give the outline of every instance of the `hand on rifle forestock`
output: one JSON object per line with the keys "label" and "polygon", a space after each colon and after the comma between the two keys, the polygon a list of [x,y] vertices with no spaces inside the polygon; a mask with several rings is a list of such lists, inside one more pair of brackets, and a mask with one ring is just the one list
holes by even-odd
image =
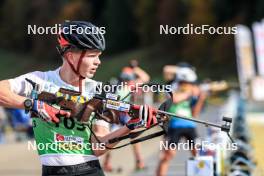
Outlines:
{"label": "hand on rifle forestock", "polygon": [[119,112],[115,110],[109,109],[104,109],[103,106],[104,106],[102,100],[101,100],[94,98],[90,100],[86,103],[86,105],[85,109],[82,115],[78,120],[82,122],[86,122],[89,121],[89,118],[92,112],[94,112],[96,117],[97,118],[103,120],[107,121],[106,122],[119,124]]}
{"label": "hand on rifle forestock", "polygon": [[133,105],[130,110],[129,114],[131,117],[131,119],[127,122],[126,126],[131,130],[133,130],[137,128],[146,127],[144,128],[149,128],[153,125],[157,124],[158,123],[157,116],[157,110],[154,108],[150,106],[146,105]]}

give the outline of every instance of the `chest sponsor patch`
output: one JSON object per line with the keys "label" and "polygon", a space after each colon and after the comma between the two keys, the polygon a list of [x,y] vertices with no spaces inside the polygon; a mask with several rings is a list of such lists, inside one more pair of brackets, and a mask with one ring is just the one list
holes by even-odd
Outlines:
{"label": "chest sponsor patch", "polygon": [[72,136],[68,136],[57,133],[55,133],[54,136],[54,141],[57,142],[64,142],[73,143],[82,144],[84,141],[85,140],[81,137]]}

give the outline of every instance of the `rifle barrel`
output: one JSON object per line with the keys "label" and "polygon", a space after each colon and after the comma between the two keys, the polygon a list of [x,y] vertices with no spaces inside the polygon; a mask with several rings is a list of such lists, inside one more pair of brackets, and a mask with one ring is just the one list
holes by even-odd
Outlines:
{"label": "rifle barrel", "polygon": [[215,127],[220,128],[222,129],[222,125],[218,125],[213,123],[201,120],[195,119],[191,117],[190,118],[185,116],[180,116],[176,114],[160,110],[156,111],[161,114],[169,115],[171,119],[171,116],[175,116],[174,117],[186,120],[191,121],[198,123],[203,124],[207,126],[211,126]]}

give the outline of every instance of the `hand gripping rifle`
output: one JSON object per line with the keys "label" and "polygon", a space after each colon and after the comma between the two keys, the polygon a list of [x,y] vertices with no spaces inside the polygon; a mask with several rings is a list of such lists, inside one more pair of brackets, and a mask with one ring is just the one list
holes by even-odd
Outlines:
{"label": "hand gripping rifle", "polygon": [[[126,146],[130,144],[133,144],[147,140],[160,136],[168,132],[168,123],[171,118],[178,118],[195,122],[196,123],[204,124],[206,127],[210,126],[214,127],[219,128],[222,130],[220,131],[226,132],[232,143],[234,142],[230,135],[230,130],[232,122],[232,118],[227,117],[223,117],[222,122],[224,123],[220,125],[206,121],[195,119],[190,117],[180,116],[176,114],[172,113],[166,111],[168,105],[171,100],[172,99],[169,99],[160,106],[155,115],[156,115],[158,122],[158,123],[153,125],[148,129],[140,130],[142,131],[133,132],[127,135],[115,138],[112,139],[107,142],[111,144],[128,138],[132,139],[137,137],[144,132],[156,126],[160,126],[162,129],[161,131],[133,140],[126,144],[113,148],[116,149]],[[117,105],[117,107],[112,107],[118,109],[119,105],[118,106],[119,101],[114,101]],[[130,107],[135,105],[125,102],[126,106],[129,105]],[[131,111],[127,113],[131,114]]]}
{"label": "hand gripping rifle", "polygon": [[[26,78],[26,79],[33,87],[31,97],[38,100],[43,101],[51,105],[63,110],[69,110],[71,113],[71,117],[74,118],[86,125],[89,120],[92,111],[95,113],[95,118],[104,120],[112,124],[114,123],[119,124],[119,119],[115,112],[128,113],[131,118],[137,118],[138,111],[132,107],[139,106],[125,101],[120,100],[120,96],[113,94],[109,93],[105,94],[96,94],[92,99],[82,96],[80,92],[62,88],[58,89],[60,90],[54,94],[47,92],[43,91],[38,94],[39,85],[32,81]],[[210,126],[218,128],[222,131],[227,133],[228,137],[233,141],[229,133],[231,128],[232,118],[223,117],[222,121],[225,122],[221,125],[205,121],[178,115],[166,111],[168,104],[167,102],[172,100],[170,99],[161,105],[159,109],[155,111],[155,116],[157,117],[158,123],[153,125],[149,128],[134,132],[127,135],[111,139],[106,143],[111,144],[130,138],[135,140],[131,140],[129,143],[116,147],[111,148],[107,147],[105,148],[110,149],[118,149],[124,147],[128,145],[137,143],[157,137],[167,133],[168,129],[168,122],[170,118],[178,118],[191,121],[198,123],[203,124],[207,127]],[[156,126],[160,126],[162,129],[161,131],[139,138],[137,138],[140,134]],[[102,143],[94,133],[90,125],[87,125],[91,132],[94,136],[98,143]],[[93,107],[98,107],[99,109],[95,108]]]}

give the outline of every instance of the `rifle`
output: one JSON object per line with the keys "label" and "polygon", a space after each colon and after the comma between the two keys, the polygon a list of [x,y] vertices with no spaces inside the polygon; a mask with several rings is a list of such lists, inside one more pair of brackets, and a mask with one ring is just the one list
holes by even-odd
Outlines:
{"label": "rifle", "polygon": [[[140,106],[129,102],[120,100],[120,96],[111,93],[101,94],[95,94],[92,99],[82,96],[80,92],[62,88],[58,89],[60,90],[54,94],[44,91],[37,94],[39,86],[34,82],[26,78],[26,79],[33,87],[33,89],[31,97],[38,100],[46,102],[50,105],[55,106],[63,110],[70,110],[72,118],[77,118],[77,120],[85,124],[89,119],[91,113],[86,113],[92,111],[96,113],[95,117],[106,121],[110,123],[114,123],[118,124],[119,120],[117,116],[113,116],[114,112],[123,112],[128,113],[131,118],[137,118],[138,111],[132,107]],[[163,130],[141,138],[133,140],[128,143],[121,146],[108,149],[117,149],[126,146],[130,144],[134,144],[140,142],[159,136],[167,132],[167,124],[170,118],[174,117],[195,122],[198,123],[203,124],[207,127],[210,126],[218,128],[222,131],[227,133],[228,137],[233,141],[229,133],[231,128],[232,118],[227,117],[223,117],[222,121],[225,123],[221,125],[205,121],[178,115],[170,112],[166,112],[166,107],[164,107],[166,103],[163,103],[160,107],[155,113],[158,123],[153,125],[151,128],[155,126],[160,126]],[[128,138],[132,139],[137,137],[141,134],[150,129],[144,129],[144,130],[133,132],[127,135],[111,139],[107,142],[110,144],[115,143]],[[90,103],[95,103],[95,107],[102,107],[99,111],[91,108]],[[100,142],[100,141],[89,126],[88,126],[97,141]],[[108,116],[110,112],[112,116]]]}
{"label": "rifle", "polygon": [[[40,86],[31,80],[26,78],[26,82],[27,81],[32,85],[33,89],[31,93],[31,98],[33,99],[42,101],[61,110],[70,111],[71,115],[70,117],[75,118],[77,118],[78,121],[83,122],[88,122],[90,116],[93,111],[96,111],[94,107],[102,107],[103,105],[102,98],[97,95],[94,98],[90,99],[88,97],[82,96],[80,92],[63,88],[60,88],[55,94],[48,92],[45,91],[39,92],[39,88]],[[118,123],[117,119],[114,115],[112,111],[101,110],[101,112],[97,112],[98,116],[102,119],[110,123]],[[108,118],[109,112],[111,116],[112,114],[112,118]],[[92,102],[93,106],[90,106]]]}

